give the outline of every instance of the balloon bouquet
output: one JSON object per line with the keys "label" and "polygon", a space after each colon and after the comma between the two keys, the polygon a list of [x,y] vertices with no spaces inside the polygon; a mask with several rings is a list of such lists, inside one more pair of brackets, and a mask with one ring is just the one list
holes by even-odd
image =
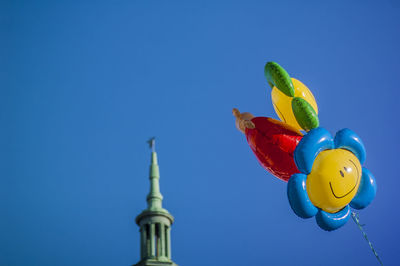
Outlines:
{"label": "balloon bouquet", "polygon": [[237,109],[233,109],[233,113],[236,118],[236,127],[245,135],[249,145],[260,163],[264,168],[278,178],[287,182],[287,194],[290,205],[295,214],[302,218],[316,217],[317,224],[324,230],[331,231],[343,226],[348,220],[350,216],[350,207],[357,209],[362,209],[369,205],[376,195],[376,180],[369,170],[362,166],[366,158],[365,148],[359,136],[349,129],[342,129],[333,137],[326,129],[319,127],[318,108],[312,92],[301,82],[293,78],[278,64],[274,62],[268,62],[265,67],[265,75],[269,84],[272,88],[271,95],[273,107],[281,121],[266,117],[255,117],[249,113],[240,113]]}

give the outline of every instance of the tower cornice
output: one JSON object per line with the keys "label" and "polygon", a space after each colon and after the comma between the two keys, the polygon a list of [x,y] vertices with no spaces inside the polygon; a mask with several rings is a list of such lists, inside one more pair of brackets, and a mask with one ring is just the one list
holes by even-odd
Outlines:
{"label": "tower cornice", "polygon": [[135,220],[137,225],[141,226],[140,225],[141,220],[145,218],[155,217],[159,216],[167,218],[169,220],[170,224],[173,224],[174,220],[174,218],[169,212],[164,209],[162,210],[164,211],[157,211],[145,210],[137,216]]}

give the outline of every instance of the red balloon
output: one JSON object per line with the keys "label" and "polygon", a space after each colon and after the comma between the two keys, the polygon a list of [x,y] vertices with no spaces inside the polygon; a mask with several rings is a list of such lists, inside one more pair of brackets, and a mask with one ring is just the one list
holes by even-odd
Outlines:
{"label": "red balloon", "polygon": [[300,173],[295,164],[293,156],[294,151],[297,145],[303,136],[302,136],[301,132],[283,122],[267,117],[256,117],[250,120],[255,124],[255,129],[246,128],[245,133],[248,143],[261,165],[268,171],[278,178],[287,182],[291,176],[296,173]]}

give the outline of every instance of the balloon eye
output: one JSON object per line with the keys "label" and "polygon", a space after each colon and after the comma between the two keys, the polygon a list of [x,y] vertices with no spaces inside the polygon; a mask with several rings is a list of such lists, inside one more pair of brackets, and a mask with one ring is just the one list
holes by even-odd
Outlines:
{"label": "balloon eye", "polygon": [[344,167],[344,170],[349,173],[351,170],[351,168]]}
{"label": "balloon eye", "polygon": [[339,171],[342,177],[344,177],[344,174],[341,170]]}

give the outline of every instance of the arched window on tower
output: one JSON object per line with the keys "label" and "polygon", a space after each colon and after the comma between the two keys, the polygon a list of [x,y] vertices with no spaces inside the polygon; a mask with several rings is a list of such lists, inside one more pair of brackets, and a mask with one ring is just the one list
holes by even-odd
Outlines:
{"label": "arched window on tower", "polygon": [[145,233],[146,237],[145,253],[145,257],[149,257],[152,253],[151,252],[151,246],[150,241],[151,237],[150,232],[150,225],[148,224],[147,223],[144,227],[146,234]]}
{"label": "arched window on tower", "polygon": [[160,257],[160,245],[161,247],[160,242],[160,223],[156,223],[155,226],[155,234],[154,238],[155,242],[155,253],[156,257]]}
{"label": "arched window on tower", "polygon": [[168,258],[170,258],[169,251],[170,253],[169,248],[170,250],[169,243],[169,234],[168,236],[169,230],[168,232],[169,228],[166,224],[165,226],[164,235],[164,244],[165,256]]}

